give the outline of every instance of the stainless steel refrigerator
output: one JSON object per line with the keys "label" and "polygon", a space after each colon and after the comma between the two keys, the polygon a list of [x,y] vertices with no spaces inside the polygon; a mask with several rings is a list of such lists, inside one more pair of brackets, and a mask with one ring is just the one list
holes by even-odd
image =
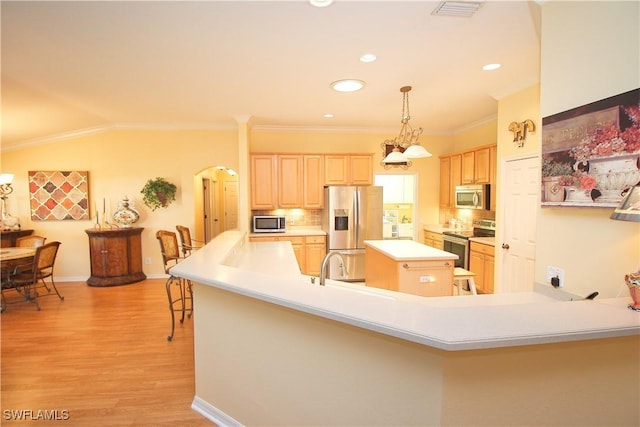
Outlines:
{"label": "stainless steel refrigerator", "polygon": [[322,226],[327,235],[327,250],[339,253],[344,261],[344,269],[340,267],[340,258],[334,255],[330,260],[328,278],[345,281],[364,281],[365,273],[365,240],[382,240],[383,204],[383,188],[379,186],[330,186],[325,188],[325,207],[322,214]]}

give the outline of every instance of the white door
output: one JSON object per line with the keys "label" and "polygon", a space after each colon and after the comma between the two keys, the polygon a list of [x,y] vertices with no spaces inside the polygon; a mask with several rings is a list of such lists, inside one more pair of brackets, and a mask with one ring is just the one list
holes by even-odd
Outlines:
{"label": "white door", "polygon": [[224,227],[225,231],[230,230],[238,229],[238,181],[225,181],[224,186],[224,200],[225,210]]}
{"label": "white door", "polygon": [[496,257],[501,256],[502,264],[500,286],[500,292],[520,292],[533,290],[536,238],[536,215],[540,200],[540,164],[538,156],[534,156],[505,161],[501,182],[502,230],[500,241],[496,241]]}

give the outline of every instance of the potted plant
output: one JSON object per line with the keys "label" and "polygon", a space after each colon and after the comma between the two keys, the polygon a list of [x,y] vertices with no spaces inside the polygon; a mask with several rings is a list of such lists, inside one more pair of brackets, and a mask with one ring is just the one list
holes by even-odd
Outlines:
{"label": "potted plant", "polygon": [[562,202],[565,198],[565,193],[564,188],[568,179],[571,177],[574,171],[571,165],[565,162],[558,162],[548,157],[544,157],[542,160],[542,178],[544,195],[544,200],[550,202]]}
{"label": "potted plant", "polygon": [[177,187],[173,183],[169,182],[163,178],[157,177],[158,178],[148,180],[140,192],[143,196],[143,202],[153,211],[161,207],[167,207],[175,198]]}

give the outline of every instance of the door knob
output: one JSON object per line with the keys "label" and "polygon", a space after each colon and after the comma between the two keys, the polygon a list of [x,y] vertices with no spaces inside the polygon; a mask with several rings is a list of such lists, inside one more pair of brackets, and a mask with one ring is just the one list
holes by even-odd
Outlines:
{"label": "door knob", "polygon": [[510,247],[509,244],[505,243],[503,243],[502,246],[503,249],[507,249],[507,251]]}

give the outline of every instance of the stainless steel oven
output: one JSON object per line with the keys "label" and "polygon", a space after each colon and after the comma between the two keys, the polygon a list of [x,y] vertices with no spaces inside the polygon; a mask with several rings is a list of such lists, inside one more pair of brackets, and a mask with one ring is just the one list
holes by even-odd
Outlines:
{"label": "stainless steel oven", "polygon": [[474,225],[473,230],[456,230],[443,232],[443,250],[458,255],[459,259],[455,262],[455,266],[469,270],[469,261],[470,237],[490,237],[495,236],[495,221],[489,220],[478,220]]}
{"label": "stainless steel oven", "polygon": [[443,232],[443,250],[450,253],[456,254],[459,258],[455,262],[455,267],[461,267],[468,270],[469,264],[469,246],[470,246],[468,238],[458,234],[448,234],[456,232]]}

